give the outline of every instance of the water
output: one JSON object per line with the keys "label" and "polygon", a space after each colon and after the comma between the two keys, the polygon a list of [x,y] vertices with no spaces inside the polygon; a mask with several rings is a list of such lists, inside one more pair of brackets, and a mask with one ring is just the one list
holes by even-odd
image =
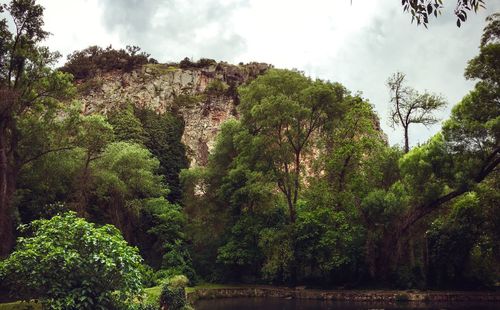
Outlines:
{"label": "water", "polygon": [[389,309],[394,310],[399,309],[404,310],[408,309],[433,310],[500,310],[500,303],[472,303],[468,302],[446,303],[396,303],[392,304],[384,303],[339,302],[311,300],[288,299],[276,298],[226,298],[222,299],[201,300],[197,302],[195,306],[196,310],[248,310],[252,309],[265,310],[338,310],[342,309],[349,310],[378,310]]}

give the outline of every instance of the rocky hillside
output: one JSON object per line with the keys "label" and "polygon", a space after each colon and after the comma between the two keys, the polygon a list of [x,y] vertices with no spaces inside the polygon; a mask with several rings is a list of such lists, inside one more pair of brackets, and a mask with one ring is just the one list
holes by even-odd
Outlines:
{"label": "rocky hillside", "polygon": [[262,63],[254,63],[235,65],[224,63],[212,63],[203,67],[185,67],[173,66],[166,64],[147,64],[129,73],[120,72],[108,72],[87,80],[79,81],[78,87],[85,115],[97,111],[106,113],[125,104],[132,104],[138,107],[146,107],[151,108],[160,113],[170,110],[179,113],[185,121],[185,130],[182,140],[186,147],[191,166],[203,165],[207,163],[209,151],[214,147],[215,139],[221,124],[228,119],[237,117],[236,107],[238,100],[236,89],[240,85],[248,82],[267,71],[272,66]]}

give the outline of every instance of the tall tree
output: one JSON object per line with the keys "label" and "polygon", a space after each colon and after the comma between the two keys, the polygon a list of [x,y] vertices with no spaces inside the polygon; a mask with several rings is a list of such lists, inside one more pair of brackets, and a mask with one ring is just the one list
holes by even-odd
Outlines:
{"label": "tall tree", "polygon": [[412,88],[405,85],[405,74],[398,72],[390,77],[387,82],[391,96],[390,100],[391,104],[390,123],[393,128],[398,125],[402,126],[404,131],[404,151],[406,154],[409,150],[409,126],[412,124],[420,124],[427,126],[435,124],[439,121],[432,113],[446,105],[444,99],[440,96],[426,92],[422,94],[416,91]]}
{"label": "tall tree", "polygon": [[144,144],[160,162],[159,173],[164,175],[166,183],[170,190],[168,198],[171,202],[176,202],[180,200],[182,196],[182,191],[180,186],[179,175],[181,170],[187,168],[189,164],[187,159],[185,147],[181,140],[184,132],[184,122],[182,118],[169,112],[163,114],[159,114],[152,110],[144,109],[136,110],[136,116],[142,124],[144,139]]}
{"label": "tall tree", "polygon": [[87,202],[89,194],[89,185],[91,177],[91,163],[100,158],[103,151],[113,139],[113,127],[107,122],[106,118],[100,115],[89,115],[82,118],[79,128],[78,140],[76,143],[84,152],[84,156],[82,168],[75,187],[76,189],[76,209],[79,216],[83,216],[86,214]]}
{"label": "tall tree", "polygon": [[313,81],[297,71],[281,70],[274,69],[256,79],[247,87],[241,88],[241,105],[242,123],[254,136],[260,147],[264,160],[272,172],[272,176],[286,200],[288,207],[290,222],[294,223],[296,219],[296,205],[299,197],[302,180],[305,172],[306,160],[306,153],[310,147],[312,138],[327,122],[332,120],[341,109],[344,90],[340,85],[328,83],[319,80]]}
{"label": "tall tree", "polygon": [[0,256],[5,255],[9,252],[14,242],[13,233],[13,197],[16,187],[16,178],[23,165],[32,160],[50,152],[61,149],[61,146],[55,146],[47,140],[36,148],[32,148],[30,154],[23,152],[22,147],[30,136],[20,129],[25,118],[36,119],[41,122],[52,122],[56,121],[56,114],[52,112],[58,108],[58,99],[67,98],[72,92],[71,76],[51,69],[50,65],[55,63],[59,55],[51,52],[46,48],[39,45],[49,34],[43,30],[43,8],[32,0],[13,0],[8,4],[1,5],[0,13],[6,13],[12,21],[13,31],[8,28],[7,17],[0,18],[0,140]]}

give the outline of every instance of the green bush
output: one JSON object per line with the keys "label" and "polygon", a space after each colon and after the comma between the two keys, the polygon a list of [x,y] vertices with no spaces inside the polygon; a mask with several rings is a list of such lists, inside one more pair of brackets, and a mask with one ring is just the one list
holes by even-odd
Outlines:
{"label": "green bush", "polygon": [[9,286],[14,296],[23,300],[40,299],[47,309],[117,309],[131,303],[142,290],[140,269],[142,260],[136,248],[130,247],[116,228],[110,224],[98,227],[78,217],[72,211],[65,214],[55,216],[49,220],[37,220],[28,225],[21,225],[20,231],[31,236],[18,238],[16,250],[0,264],[0,275]]}
{"label": "green bush", "polygon": [[208,67],[212,65],[217,65],[216,61],[212,59],[202,58],[200,59],[196,62],[191,61],[191,59],[187,57],[184,58],[184,59],[180,61],[179,66],[182,69],[202,68],[204,68]]}
{"label": "green bush", "polygon": [[77,84],[77,90],[80,95],[84,95],[85,96],[90,95],[90,93],[97,91],[101,89],[104,83],[102,79],[97,77],[93,77],[83,81],[82,83]]}
{"label": "green bush", "polygon": [[108,72],[116,70],[125,72],[129,72],[145,64],[149,63],[156,64],[156,60],[152,58],[148,58],[150,55],[144,52],[141,52],[139,47],[135,46],[127,46],[126,49],[114,49],[110,46],[104,49],[97,46],[92,46],[80,51],[75,51],[68,56],[68,60],[64,66],[59,70],[70,73],[78,80],[91,78],[102,72]]}
{"label": "green bush", "polygon": [[177,275],[168,279],[163,285],[162,290],[160,297],[160,304],[163,306],[168,306],[168,310],[177,310],[190,309],[186,297],[185,288],[189,281],[185,276],[181,275]]}
{"label": "green bush", "polygon": [[140,302],[132,305],[131,307],[130,305],[130,310],[156,310],[160,309],[158,302],[147,300]]}
{"label": "green bush", "polygon": [[148,287],[152,287],[156,285],[155,276],[155,272],[151,266],[145,264],[143,265],[142,265],[140,271],[141,269],[142,281],[143,287],[150,288]]}
{"label": "green bush", "polygon": [[221,95],[225,94],[228,90],[230,86],[223,81],[218,79],[213,79],[207,86],[205,92],[210,95]]}

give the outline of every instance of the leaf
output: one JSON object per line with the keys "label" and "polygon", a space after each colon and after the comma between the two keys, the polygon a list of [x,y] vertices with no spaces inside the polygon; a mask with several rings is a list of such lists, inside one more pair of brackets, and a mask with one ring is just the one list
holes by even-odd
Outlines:
{"label": "leaf", "polygon": [[433,10],[433,8],[431,4],[428,4],[427,9],[428,14],[432,14]]}
{"label": "leaf", "polygon": [[457,19],[457,23],[456,23],[459,28],[461,25],[460,21],[461,20]]}

